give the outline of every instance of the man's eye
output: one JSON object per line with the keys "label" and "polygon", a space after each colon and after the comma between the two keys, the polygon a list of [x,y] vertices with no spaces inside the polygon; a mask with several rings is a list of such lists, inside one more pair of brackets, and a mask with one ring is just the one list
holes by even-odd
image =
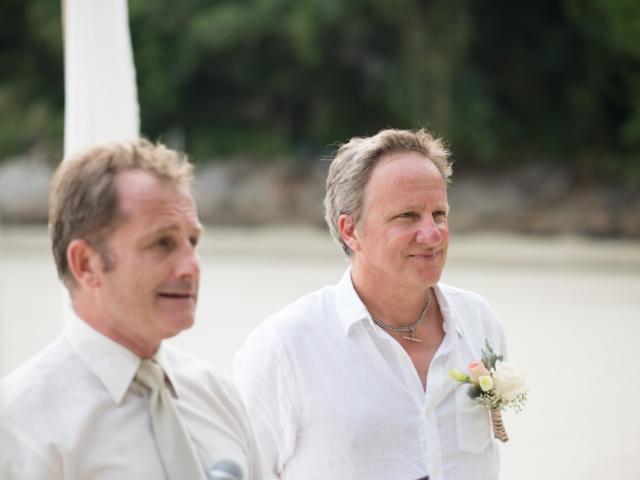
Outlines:
{"label": "man's eye", "polygon": [[191,237],[190,240],[191,245],[194,247],[196,247],[198,243],[199,239],[196,237]]}
{"label": "man's eye", "polygon": [[163,248],[167,248],[171,246],[171,240],[167,238],[163,238],[156,241],[155,245],[160,247]]}
{"label": "man's eye", "polygon": [[445,211],[436,211],[432,214],[435,216],[446,216],[447,214],[447,212]]}
{"label": "man's eye", "polygon": [[415,216],[416,215],[412,212],[407,212],[400,215],[399,216],[399,217],[404,218],[410,218]]}

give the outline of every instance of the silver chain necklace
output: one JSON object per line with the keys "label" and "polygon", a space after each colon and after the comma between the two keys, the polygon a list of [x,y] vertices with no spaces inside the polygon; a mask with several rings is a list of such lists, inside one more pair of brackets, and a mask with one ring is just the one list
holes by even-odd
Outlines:
{"label": "silver chain necklace", "polygon": [[410,337],[405,336],[402,338],[416,342],[421,342],[421,340],[414,338],[414,330],[421,322],[429,307],[431,299],[430,288],[428,291],[428,299],[425,307],[417,321],[412,325],[404,327],[400,327],[392,326],[385,324],[377,320],[372,317],[372,321],[377,325],[385,329],[393,331],[402,332],[410,331]]}

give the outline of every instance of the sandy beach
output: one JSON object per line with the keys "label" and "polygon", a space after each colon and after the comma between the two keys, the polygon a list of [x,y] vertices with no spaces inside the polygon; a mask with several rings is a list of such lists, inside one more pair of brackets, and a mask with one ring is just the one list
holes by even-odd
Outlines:
{"label": "sandy beach", "polygon": [[[506,413],[504,419],[511,441],[502,447],[502,480],[619,480],[640,479],[640,463],[636,458],[640,448],[639,383],[634,381],[637,343],[640,336],[640,242],[567,238],[537,238],[508,235],[469,234],[453,236],[447,266],[441,281],[483,294],[503,320],[509,341],[509,360],[528,371],[531,394],[522,414]],[[196,326],[170,341],[230,375],[233,355],[242,345],[247,335],[269,315],[303,295],[324,286],[337,283],[347,266],[339,249],[322,230],[289,227],[261,229],[209,228],[199,250],[202,263],[202,278]],[[0,376],[8,373],[56,338],[62,330],[62,287],[58,281],[45,228],[3,227],[0,231]]]}

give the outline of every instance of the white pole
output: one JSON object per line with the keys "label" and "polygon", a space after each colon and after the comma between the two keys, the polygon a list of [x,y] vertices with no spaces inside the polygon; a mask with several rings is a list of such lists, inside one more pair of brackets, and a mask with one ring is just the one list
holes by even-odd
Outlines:
{"label": "white pole", "polygon": [[114,140],[137,139],[139,135],[139,108],[137,99],[136,78],[128,21],[127,0],[66,0],[64,4],[65,46],[65,126],[64,153],[66,157],[85,145]]}
{"label": "white pole", "polygon": [[[128,18],[127,0],[63,0],[62,9],[64,31],[65,73],[65,115],[64,154],[65,158],[83,146],[107,141],[131,139],[136,140],[139,136],[139,109],[137,97],[136,78],[131,42]],[[65,290],[63,316],[66,321],[71,310],[69,297]]]}

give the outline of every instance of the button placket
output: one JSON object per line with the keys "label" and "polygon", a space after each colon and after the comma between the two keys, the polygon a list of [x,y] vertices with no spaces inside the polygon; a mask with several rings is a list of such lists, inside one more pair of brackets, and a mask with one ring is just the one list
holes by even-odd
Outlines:
{"label": "button placket", "polygon": [[399,364],[401,373],[402,373],[406,387],[409,391],[412,397],[417,400],[418,404],[422,402],[424,395],[424,393],[420,379],[410,357],[398,341],[383,331],[384,338],[390,342]]}
{"label": "button placket", "polygon": [[437,476],[437,472],[442,470],[442,459],[441,444],[435,411],[436,403],[440,396],[442,391],[443,378],[442,371],[442,355],[432,360],[427,378],[427,389],[425,397],[424,412],[424,426],[427,443],[426,461],[433,478]]}

